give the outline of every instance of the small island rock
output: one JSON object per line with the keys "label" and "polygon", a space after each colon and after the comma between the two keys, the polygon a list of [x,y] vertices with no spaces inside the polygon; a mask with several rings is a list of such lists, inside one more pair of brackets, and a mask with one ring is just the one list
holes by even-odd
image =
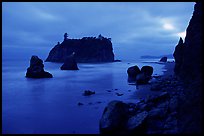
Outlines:
{"label": "small island rock", "polygon": [[33,55],[31,58],[30,62],[30,66],[31,67],[27,68],[26,77],[29,78],[51,78],[53,77],[52,74],[51,74],[48,72],[44,71],[44,65],[42,60],[36,56]]}

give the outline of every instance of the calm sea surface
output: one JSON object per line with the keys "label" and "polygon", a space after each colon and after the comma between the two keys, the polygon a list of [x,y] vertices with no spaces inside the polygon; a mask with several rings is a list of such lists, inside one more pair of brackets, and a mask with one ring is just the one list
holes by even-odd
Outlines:
{"label": "calm sea surface", "polygon": [[[31,79],[25,78],[26,70],[29,65],[29,61],[3,61],[2,64],[2,127],[3,133],[15,134],[22,133],[36,134],[43,133],[53,134],[57,133],[59,134],[64,133],[71,134],[76,133],[80,134],[84,133],[89,134],[99,133],[99,120],[107,103],[113,100],[121,100],[127,102],[135,102],[139,100],[133,96],[136,91],[138,91],[134,85],[129,85],[127,81],[127,69],[131,66],[138,65],[140,68],[145,65],[151,65],[154,69],[154,74],[161,75],[165,69],[163,69],[164,65],[153,63],[144,63],[140,61],[136,62],[120,62],[97,64],[77,64],[80,70],[76,71],[61,71],[60,67],[63,63],[56,63],[44,62],[45,70],[53,74],[54,78],[48,79]],[[88,90],[95,91],[96,94],[89,96],[82,96],[84,90]],[[124,94],[121,96],[117,96],[116,92]],[[83,105],[79,106],[79,102],[83,103]]]}

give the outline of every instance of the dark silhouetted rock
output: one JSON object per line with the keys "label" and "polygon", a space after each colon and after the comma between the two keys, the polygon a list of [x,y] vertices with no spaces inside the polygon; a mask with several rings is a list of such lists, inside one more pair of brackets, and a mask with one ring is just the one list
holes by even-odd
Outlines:
{"label": "dark silhouetted rock", "polygon": [[167,62],[167,57],[162,57],[160,60],[160,62]]}
{"label": "dark silhouetted rock", "polygon": [[[178,117],[179,129],[181,133],[192,134],[198,134],[203,132],[202,125],[203,111],[202,107],[203,107],[202,103],[203,85],[203,71],[202,73],[203,67],[203,46],[202,44],[203,40],[202,36],[203,34],[202,30],[203,24],[202,16],[203,18],[202,3],[200,2],[196,2],[194,9],[193,15],[186,30],[186,35],[185,40],[182,47],[182,52],[178,51],[177,47],[176,46],[174,54],[175,62],[175,73],[181,80],[185,82],[187,87],[185,88],[184,89],[182,97],[179,97],[178,101],[180,101],[177,103],[183,103],[178,105],[178,115],[182,115]],[[171,109],[177,108],[177,107],[175,107]]]}
{"label": "dark silhouetted rock", "polygon": [[126,126],[128,130],[128,132],[126,133],[133,134],[144,134],[146,131],[146,121],[148,116],[148,112],[144,111],[140,113],[139,113],[134,116],[133,116],[128,119],[127,126]]}
{"label": "dark silhouetted rock", "polygon": [[[202,2],[196,2],[194,9],[193,15],[190,21],[186,31],[186,35],[183,48],[182,63],[176,62],[176,65],[180,65],[180,67],[179,71],[175,74],[179,76],[181,80],[182,80],[187,84],[188,88],[185,88],[185,91],[183,91],[184,95],[185,96],[179,97],[179,105],[178,103],[179,109],[179,115],[183,116],[179,116],[178,120],[179,126],[182,131],[182,133],[191,134],[202,134],[203,130],[203,121],[202,123],[203,115],[203,101],[202,95],[203,93],[203,36],[202,38],[203,32],[203,19]],[[192,123],[187,123],[190,122]]]}
{"label": "dark silhouetted rock", "polygon": [[147,84],[151,78],[151,76],[153,73],[153,67],[149,66],[144,66],[141,68],[141,72],[136,76],[136,82],[138,85],[141,84]]}
{"label": "dark silhouetted rock", "polygon": [[122,102],[123,101],[117,101],[115,100],[110,102],[107,107],[105,107],[103,114],[100,120],[100,133],[103,134],[123,134],[125,130],[128,117],[128,106],[127,104]]}
{"label": "dark silhouetted rock", "polygon": [[73,54],[67,57],[64,63],[61,67],[61,70],[79,70],[79,69],[75,60],[74,54],[75,56],[74,52]]}
{"label": "dark silhouetted rock", "polygon": [[180,36],[180,38],[179,42],[175,48],[175,50],[173,54],[175,61],[175,65],[174,70],[175,74],[177,74],[181,71],[181,67],[183,62],[183,57],[184,45],[183,40]]}
{"label": "dark silhouetted rock", "polygon": [[85,96],[89,96],[95,94],[95,91],[85,90],[83,94]]}
{"label": "dark silhouetted rock", "polygon": [[111,40],[102,36],[97,37],[99,38],[93,37],[84,37],[81,39],[68,39],[66,34],[65,36],[64,34],[64,39],[65,39],[60,45],[56,45],[50,52],[48,57],[47,57],[46,61],[51,62],[65,62],[66,58],[72,54],[72,52],[75,52],[75,56],[76,62],[81,62],[85,63],[90,62],[114,62],[114,56],[113,51],[112,44]]}
{"label": "dark silhouetted rock", "polygon": [[[174,53],[175,63],[176,63],[175,68],[175,74],[179,75],[180,76],[184,79],[192,79],[201,78],[201,74],[203,65],[202,57],[203,59],[202,52],[202,8],[202,4],[199,2],[197,2],[194,7],[194,10],[193,15],[190,21],[186,31],[186,35],[184,45],[179,47],[178,48],[182,48],[181,47],[184,49],[177,49],[177,47],[176,48]],[[179,45],[181,44],[182,45],[182,41]]]}
{"label": "dark silhouetted rock", "polygon": [[44,65],[42,60],[37,57],[39,56],[32,56],[30,62],[30,67],[28,68],[27,69],[26,77],[29,78],[51,78],[53,77],[52,74],[51,74],[48,72],[44,71]]}
{"label": "dark silhouetted rock", "polygon": [[202,58],[203,60],[202,49],[202,25],[202,4],[200,3],[196,3],[194,9],[193,15],[187,28],[186,32],[186,36],[184,44],[183,62],[182,67],[181,76],[183,76],[185,78],[195,79],[198,77],[202,76],[202,73],[201,73],[203,69],[203,63]]}
{"label": "dark silhouetted rock", "polygon": [[134,65],[136,66],[129,67],[127,71],[128,75],[128,77],[135,81],[137,75],[141,72],[138,66]]}
{"label": "dark silhouetted rock", "polygon": [[136,77],[136,81],[137,85],[143,84],[147,84],[148,82],[151,78],[151,76],[146,75],[143,73],[139,73]]}
{"label": "dark silhouetted rock", "polygon": [[153,67],[151,66],[143,66],[141,69],[141,73],[143,73],[148,76],[151,76],[153,73]]}
{"label": "dark silhouetted rock", "polygon": [[121,62],[121,60],[117,60],[119,59],[115,60],[113,61],[115,62]]}

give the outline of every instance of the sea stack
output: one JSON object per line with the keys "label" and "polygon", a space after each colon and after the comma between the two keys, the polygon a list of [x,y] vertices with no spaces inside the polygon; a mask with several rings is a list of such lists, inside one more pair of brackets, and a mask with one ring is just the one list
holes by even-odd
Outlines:
{"label": "sea stack", "polygon": [[64,63],[67,57],[71,55],[74,51],[75,53],[75,58],[76,62],[85,63],[90,63],[106,62],[114,62],[114,55],[112,45],[111,38],[107,38],[100,35],[96,38],[97,37],[84,37],[81,39],[72,39],[68,38],[68,34],[66,32],[64,35],[64,40],[61,44],[59,43],[50,51],[49,55],[46,60],[46,61],[51,62],[62,62]]}
{"label": "sea stack", "polygon": [[44,71],[44,66],[43,61],[39,58],[38,57],[38,56],[33,55],[31,58],[30,62],[30,66],[31,67],[27,68],[26,77],[29,78],[51,78],[53,77],[52,74],[51,74],[48,72]]}

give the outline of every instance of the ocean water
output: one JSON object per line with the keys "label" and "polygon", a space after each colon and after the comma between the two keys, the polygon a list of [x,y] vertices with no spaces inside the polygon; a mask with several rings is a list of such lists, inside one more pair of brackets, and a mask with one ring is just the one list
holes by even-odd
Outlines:
{"label": "ocean water", "polygon": [[[162,75],[165,70],[163,64],[149,63],[153,61],[151,60],[144,62],[139,61],[135,62],[119,62],[109,63],[91,64],[79,63],[78,66],[80,70],[76,71],[61,71],[60,67],[63,63],[56,63],[44,62],[45,70],[53,74],[54,78],[48,79],[33,79],[25,78],[26,70],[29,65],[29,60],[21,61],[2,61],[2,130],[4,134],[17,134],[21,133],[34,134],[77,134],[99,134],[99,121],[102,115],[104,109],[108,102],[115,100],[121,100],[127,102],[134,102],[138,101],[137,95],[136,97],[134,92],[138,91],[134,85],[129,85],[127,81],[127,69],[131,66],[138,65],[140,68],[145,65],[151,65],[154,69],[153,75]],[[95,94],[90,96],[82,96],[84,90],[88,90],[95,91]],[[124,94],[121,96],[117,96],[116,92]],[[79,106],[79,102],[84,104]]]}

